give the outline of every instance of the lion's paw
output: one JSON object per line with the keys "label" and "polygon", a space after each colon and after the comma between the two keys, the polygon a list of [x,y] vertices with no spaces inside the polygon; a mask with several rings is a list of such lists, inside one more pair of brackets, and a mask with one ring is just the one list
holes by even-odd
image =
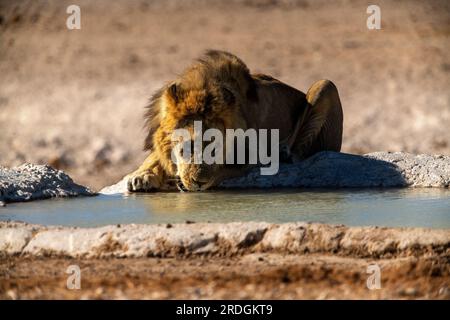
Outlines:
{"label": "lion's paw", "polygon": [[141,172],[139,173],[133,174],[128,178],[127,187],[128,191],[133,192],[143,192],[154,191],[158,189],[159,187],[159,183],[158,179],[153,173]]}

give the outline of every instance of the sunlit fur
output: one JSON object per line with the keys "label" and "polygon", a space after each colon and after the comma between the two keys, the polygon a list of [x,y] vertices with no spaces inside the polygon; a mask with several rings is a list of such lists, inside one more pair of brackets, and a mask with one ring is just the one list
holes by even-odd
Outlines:
{"label": "sunlit fur", "polygon": [[[211,165],[179,164],[178,168],[172,161],[171,156],[173,146],[171,135],[174,129],[184,128],[193,133],[193,120],[202,121],[203,129],[213,128],[220,129],[225,136],[225,129],[236,128],[246,129],[247,125],[241,110],[254,95],[253,81],[245,64],[235,56],[225,52],[215,51],[208,51],[205,56],[198,60],[190,67],[176,80],[168,84],[153,96],[146,114],[146,122],[148,133],[145,142],[145,149],[158,154],[160,164],[169,176],[174,176],[178,175],[185,186],[190,189],[191,181],[205,178],[199,177],[199,171],[210,177],[215,176],[223,165],[219,164]],[[208,179],[205,186],[215,181]]]}

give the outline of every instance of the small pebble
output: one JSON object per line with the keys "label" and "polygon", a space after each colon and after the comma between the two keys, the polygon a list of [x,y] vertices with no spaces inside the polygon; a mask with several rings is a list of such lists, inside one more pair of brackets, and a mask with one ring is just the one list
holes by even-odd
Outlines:
{"label": "small pebble", "polygon": [[440,295],[438,296],[450,297],[450,291],[448,287],[445,286],[440,288],[438,294]]}
{"label": "small pebble", "polygon": [[415,288],[410,287],[400,291],[400,294],[406,296],[416,296],[418,292]]}

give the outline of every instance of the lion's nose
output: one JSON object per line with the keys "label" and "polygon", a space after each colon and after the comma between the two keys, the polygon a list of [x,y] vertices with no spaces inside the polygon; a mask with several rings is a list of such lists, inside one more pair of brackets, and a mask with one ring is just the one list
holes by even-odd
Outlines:
{"label": "lion's nose", "polygon": [[199,180],[192,179],[191,184],[192,184],[192,188],[196,191],[202,190],[201,189],[201,185],[202,187],[203,182],[197,181]]}
{"label": "lion's nose", "polygon": [[184,192],[188,191],[186,187],[185,187],[181,181],[178,181],[176,185],[179,190],[179,191]]}

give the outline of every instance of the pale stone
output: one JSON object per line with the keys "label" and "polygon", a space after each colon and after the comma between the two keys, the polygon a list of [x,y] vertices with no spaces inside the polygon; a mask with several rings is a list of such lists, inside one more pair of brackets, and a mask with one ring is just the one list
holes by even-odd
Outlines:
{"label": "pale stone", "polygon": [[[290,164],[284,163],[280,164],[279,172],[274,176],[260,175],[260,169],[254,169],[245,176],[224,181],[218,188],[268,188],[291,187],[312,187],[331,188],[356,187],[450,187],[450,156],[436,155],[416,155],[400,152],[379,152],[367,154],[363,156],[333,152],[320,152],[301,162]],[[104,188],[99,192],[107,194],[123,193],[127,191],[127,182],[125,177],[116,184]]]}
{"label": "pale stone", "polygon": [[16,222],[0,222],[0,252],[7,254],[51,255],[75,257],[144,257],[149,256],[172,257],[202,254],[229,256],[235,254],[263,252],[303,254],[301,253],[325,253],[364,257],[439,255],[450,253],[450,230],[410,228],[347,227],[340,225],[330,225],[315,223],[302,223],[271,224],[262,222],[207,223],[163,225],[115,225],[93,228],[45,227]]}

